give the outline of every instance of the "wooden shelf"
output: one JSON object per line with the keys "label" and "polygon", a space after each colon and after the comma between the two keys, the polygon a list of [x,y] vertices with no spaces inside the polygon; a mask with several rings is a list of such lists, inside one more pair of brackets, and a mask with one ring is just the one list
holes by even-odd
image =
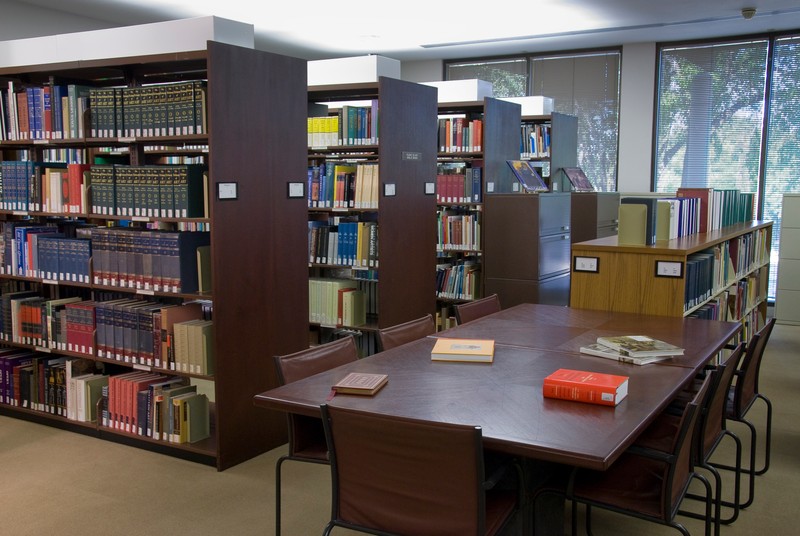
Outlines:
{"label": "wooden shelf", "polygon": [[[755,265],[745,269],[740,267],[740,273],[726,282],[725,287],[730,287],[756,273],[769,270],[769,251],[771,240],[772,222],[755,221],[746,223],[741,223],[708,232],[685,236],[647,246],[619,244],[615,236],[572,244],[572,260],[570,307],[669,316],[683,316],[692,312],[699,307],[686,307],[686,293],[687,277],[684,269],[690,254],[701,252],[751,233],[763,233],[766,251],[763,259],[756,258]],[[681,268],[679,274],[673,277],[660,275],[657,271],[658,263],[674,263]],[[596,260],[597,271],[583,271],[575,269],[577,257]],[[718,289],[711,292],[718,295]]]}
{"label": "wooden shelf", "polygon": [[[207,123],[214,126],[207,135],[134,138],[98,138],[0,143],[0,159],[15,159],[17,151],[28,150],[40,159],[42,151],[52,148],[81,148],[101,157],[96,148],[109,146],[128,149],[130,165],[144,164],[150,156],[194,154],[208,159],[210,218],[147,218],[70,214],[66,216],[107,221],[130,220],[140,223],[160,221],[208,225],[212,250],[213,295],[152,292],[109,286],[46,281],[2,275],[3,279],[21,279],[46,290],[49,296],[71,286],[85,291],[88,299],[101,290],[181,299],[213,301],[215,372],[213,377],[154,368],[150,370],[214,382],[212,438],[193,444],[174,444],[102,427],[89,426],[45,413],[0,405],[0,412],[208,464],[223,470],[287,442],[285,415],[261,410],[253,406],[253,395],[279,385],[271,355],[290,353],[307,347],[308,289],[304,199],[286,198],[287,182],[306,175],[306,61],[209,40],[206,50],[169,54],[0,69],[0,74],[24,85],[42,85],[62,80],[99,87],[192,80],[206,80],[208,89]],[[239,196],[232,200],[220,200],[215,196],[219,183],[236,182]],[[30,216],[43,219],[51,214],[2,211],[3,217]],[[96,361],[134,369],[142,366],[91,356]],[[84,358],[81,354],[50,350],[54,354]],[[154,151],[143,150],[147,144],[160,147]],[[186,145],[209,145],[199,151]],[[266,83],[279,78],[280,84]]]}

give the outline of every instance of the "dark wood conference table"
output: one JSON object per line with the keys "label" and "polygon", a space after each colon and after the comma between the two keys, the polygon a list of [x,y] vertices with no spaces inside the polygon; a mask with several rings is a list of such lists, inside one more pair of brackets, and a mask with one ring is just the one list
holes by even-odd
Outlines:
{"label": "dark wood conference table", "polygon": [[[481,426],[485,448],[533,459],[601,470],[607,469],[687,382],[741,330],[741,324],[697,319],[650,316],[575,309],[551,305],[521,304],[463,325],[254,396],[256,406],[293,413],[318,416],[333,384],[352,371],[389,374],[388,384],[374,396],[338,395],[327,403],[413,418]],[[559,368],[571,368],[629,376],[629,394],[618,406],[612,407],[543,398],[542,379]],[[579,354],[579,346],[594,342],[600,335],[648,335],[685,348],[685,355],[662,362],[640,366]],[[495,339],[495,356],[493,364],[432,362],[429,355],[437,337]]]}

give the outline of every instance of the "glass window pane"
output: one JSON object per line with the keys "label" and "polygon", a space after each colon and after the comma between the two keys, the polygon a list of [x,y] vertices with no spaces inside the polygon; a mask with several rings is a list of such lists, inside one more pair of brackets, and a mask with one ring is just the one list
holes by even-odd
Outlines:
{"label": "glass window pane", "polygon": [[800,176],[797,172],[800,167],[800,36],[776,39],[773,57],[767,138],[763,219],[774,221],[771,256],[769,296],[774,298],[777,280],[778,254],[780,242],[780,228],[782,197],[783,193],[800,193]]}
{"label": "glass window pane", "polygon": [[658,90],[658,110],[656,130],[655,192],[671,192],[682,186],[724,188],[736,188],[743,192],[757,192],[761,151],[768,40],[665,48],[660,51]]}
{"label": "glass window pane", "polygon": [[576,116],[578,120],[578,164],[599,191],[616,191],[617,184],[620,53],[615,51],[571,55],[541,56],[532,58],[532,94],[553,97],[555,111]]}
{"label": "glass window pane", "polygon": [[510,97],[525,96],[527,89],[527,60],[523,58],[505,58],[507,59],[488,60],[448,63],[446,65],[445,80],[454,80],[477,79],[492,82],[493,96],[498,97]]}

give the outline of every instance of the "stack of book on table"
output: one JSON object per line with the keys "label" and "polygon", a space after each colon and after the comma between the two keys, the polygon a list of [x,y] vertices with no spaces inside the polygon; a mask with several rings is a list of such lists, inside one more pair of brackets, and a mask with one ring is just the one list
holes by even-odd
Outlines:
{"label": "stack of book on table", "polygon": [[643,335],[624,335],[622,336],[614,336],[598,337],[596,343],[580,348],[580,352],[585,354],[612,359],[623,362],[641,365],[670,359],[675,356],[683,355],[684,349],[667,342],[656,339]]}

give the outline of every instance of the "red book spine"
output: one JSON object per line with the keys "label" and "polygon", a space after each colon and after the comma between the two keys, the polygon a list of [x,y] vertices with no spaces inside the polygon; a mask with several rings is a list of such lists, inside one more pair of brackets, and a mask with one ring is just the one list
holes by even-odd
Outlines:
{"label": "red book spine", "polygon": [[[544,379],[543,386],[543,395],[548,398],[555,398],[611,406],[615,406],[627,393],[627,377],[593,372],[560,369]],[[624,385],[624,391],[619,388]]]}

